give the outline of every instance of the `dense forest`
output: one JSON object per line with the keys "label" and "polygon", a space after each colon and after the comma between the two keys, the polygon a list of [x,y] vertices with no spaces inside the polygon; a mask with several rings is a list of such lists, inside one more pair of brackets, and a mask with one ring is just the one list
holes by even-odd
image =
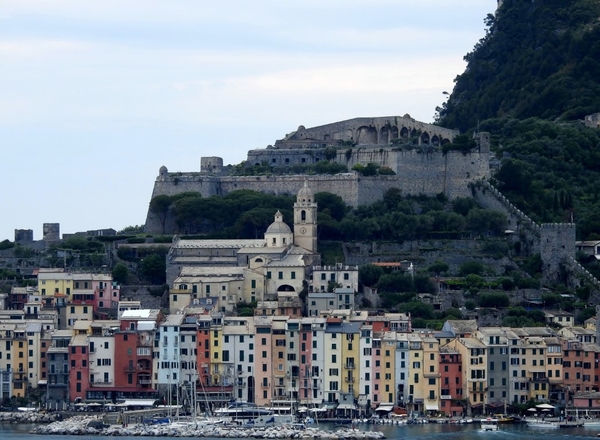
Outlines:
{"label": "dense forest", "polygon": [[600,111],[600,20],[600,2],[587,0],[551,0],[537,1],[505,0],[495,15],[488,15],[485,20],[486,34],[465,57],[468,65],[464,73],[455,78],[455,87],[447,102],[438,107],[438,124],[465,132],[488,131],[492,136],[492,148],[500,162],[495,177],[497,186],[511,201],[535,220],[541,222],[576,222],[578,239],[600,239],[600,224],[597,220],[600,213],[600,130],[585,127],[581,120],[587,115]]}

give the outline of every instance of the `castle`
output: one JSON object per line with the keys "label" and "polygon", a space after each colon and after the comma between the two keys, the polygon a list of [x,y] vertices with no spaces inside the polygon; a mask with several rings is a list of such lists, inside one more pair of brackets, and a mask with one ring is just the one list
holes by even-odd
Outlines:
{"label": "castle", "polygon": [[[400,188],[405,195],[435,195],[443,193],[451,199],[470,196],[469,184],[489,177],[489,137],[486,132],[479,135],[479,149],[466,153],[456,151],[442,152],[441,146],[453,140],[458,132],[437,126],[416,121],[406,115],[386,117],[357,118],[310,128],[301,127],[276,142],[274,146],[249,151],[244,166],[268,165],[272,167],[290,167],[296,165],[311,165],[326,159],[326,155],[335,150],[335,156],[330,161],[346,166],[349,172],[332,175],[290,175],[232,176],[220,157],[202,157],[200,172],[170,173],[165,166],[161,167],[153,189],[152,198],[161,195],[173,195],[185,192],[198,192],[204,197],[226,194],[236,190],[245,189],[274,194],[294,194],[306,178],[314,192],[329,192],[339,195],[348,205],[357,206],[380,200],[389,188]],[[391,169],[396,174],[381,176],[364,176],[350,170],[356,164],[366,165],[372,163]],[[156,215],[149,210],[145,226],[148,233],[160,233],[163,227]]]}

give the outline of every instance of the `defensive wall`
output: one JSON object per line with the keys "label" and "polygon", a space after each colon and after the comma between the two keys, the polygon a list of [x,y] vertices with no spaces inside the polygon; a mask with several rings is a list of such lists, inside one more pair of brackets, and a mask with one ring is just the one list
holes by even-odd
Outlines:
{"label": "defensive wall", "polygon": [[[302,187],[304,180],[308,180],[309,185],[314,192],[329,192],[339,195],[349,206],[357,206],[371,203],[382,199],[386,191],[391,188],[399,188],[404,195],[436,195],[443,192],[451,199],[458,197],[470,197],[471,193],[468,183],[489,177],[488,153],[473,152],[465,154],[455,151],[444,154],[440,151],[424,152],[416,150],[400,151],[391,151],[387,149],[356,149],[349,158],[344,154],[338,155],[338,159],[347,163],[349,168],[357,163],[366,164],[372,162],[388,166],[395,171],[397,175],[371,176],[363,176],[355,172],[342,173],[334,175],[321,174],[317,175],[228,176],[221,173],[222,168],[216,166],[217,176],[204,172],[169,173],[166,167],[161,167],[152,192],[152,198],[158,195],[174,195],[186,192],[199,192],[203,197],[220,196],[241,189],[246,189],[276,195],[293,195]],[[157,217],[149,210],[146,221],[146,232],[162,233],[162,227]],[[171,231],[172,223],[167,220],[166,229]],[[211,164],[218,163],[217,158],[211,158]]]}

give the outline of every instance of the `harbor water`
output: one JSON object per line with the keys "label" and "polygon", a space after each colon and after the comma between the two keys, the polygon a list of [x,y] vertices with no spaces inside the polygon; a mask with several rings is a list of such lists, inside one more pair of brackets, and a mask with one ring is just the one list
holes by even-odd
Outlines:
{"label": "harbor water", "polygon": [[[485,432],[480,429],[478,424],[461,425],[447,424],[397,425],[371,425],[366,424],[356,426],[363,430],[375,430],[383,432],[387,439],[434,440],[484,440],[488,439],[499,440],[507,439],[514,440],[526,439],[533,440],[538,439],[543,436],[546,440],[565,440],[565,436],[570,440],[579,440],[595,438],[600,431],[600,426],[583,428],[561,429],[549,429],[528,427],[524,424],[510,425],[502,425],[499,431]],[[36,426],[27,424],[2,424],[0,428],[0,440],[41,440],[39,435],[28,433]],[[103,436],[75,436],[72,440],[100,440]],[[319,424],[318,426],[327,430],[335,431],[337,427],[332,424]],[[125,437],[117,437],[121,439],[129,439]],[[57,436],[64,440],[63,436]]]}

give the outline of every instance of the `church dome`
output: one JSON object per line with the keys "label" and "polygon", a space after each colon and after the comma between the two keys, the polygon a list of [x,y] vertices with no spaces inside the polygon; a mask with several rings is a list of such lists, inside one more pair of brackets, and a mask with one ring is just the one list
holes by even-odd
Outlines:
{"label": "church dome", "polygon": [[307,201],[311,202],[312,200],[313,194],[312,190],[308,187],[308,183],[305,179],[304,184],[304,186],[298,191],[297,198],[302,200],[303,201]]}
{"label": "church dome", "polygon": [[275,220],[268,228],[266,232],[268,234],[291,234],[291,229],[287,224],[283,222],[283,218],[282,214],[278,211],[275,216]]}

